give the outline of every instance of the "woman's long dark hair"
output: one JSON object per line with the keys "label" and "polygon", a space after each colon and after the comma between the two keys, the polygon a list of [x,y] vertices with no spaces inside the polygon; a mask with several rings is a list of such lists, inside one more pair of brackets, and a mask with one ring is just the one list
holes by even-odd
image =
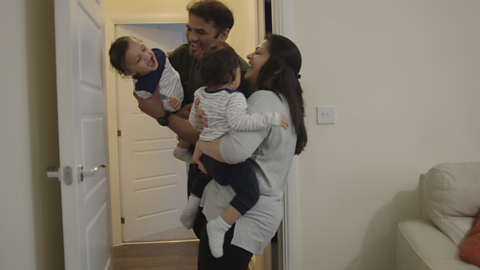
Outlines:
{"label": "woman's long dark hair", "polygon": [[303,92],[299,80],[299,73],[302,61],[300,52],[295,44],[287,38],[279,35],[271,34],[267,34],[265,38],[268,42],[268,48],[270,56],[266,63],[262,67],[259,73],[257,81],[257,89],[261,89],[270,90],[276,94],[280,98],[284,97],[289,106],[291,116],[291,120],[297,136],[297,140],[295,152],[296,155],[300,154],[305,148],[307,141],[307,135],[304,120],[305,113],[304,110]]}

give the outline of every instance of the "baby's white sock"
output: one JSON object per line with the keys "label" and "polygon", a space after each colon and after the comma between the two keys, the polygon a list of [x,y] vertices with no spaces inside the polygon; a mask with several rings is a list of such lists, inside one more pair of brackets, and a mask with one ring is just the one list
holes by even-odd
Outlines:
{"label": "baby's white sock", "polygon": [[189,199],[186,206],[182,212],[180,218],[180,220],[186,229],[192,229],[199,209],[200,198],[192,196],[189,196]]}
{"label": "baby's white sock", "polygon": [[211,221],[207,223],[207,232],[209,240],[209,244],[212,254],[215,258],[219,258],[223,256],[223,245],[226,232],[230,229],[231,225],[229,225],[223,220],[221,216],[220,216]]}
{"label": "baby's white sock", "polygon": [[193,160],[192,158],[193,154],[187,149],[182,148],[177,145],[173,152],[174,157],[178,159],[186,162],[190,164],[197,164]]}

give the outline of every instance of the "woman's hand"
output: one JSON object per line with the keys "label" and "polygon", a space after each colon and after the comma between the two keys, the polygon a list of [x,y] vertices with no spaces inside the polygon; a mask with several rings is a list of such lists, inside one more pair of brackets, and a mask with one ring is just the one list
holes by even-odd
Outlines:
{"label": "woman's hand", "polygon": [[208,127],[208,120],[204,111],[199,109],[198,104],[199,106],[200,100],[198,99],[194,101],[194,105],[196,106],[196,123],[197,127],[202,128],[202,129]]}
{"label": "woman's hand", "polygon": [[158,85],[156,89],[154,92],[151,97],[147,99],[144,99],[140,98],[134,91],[134,96],[137,100],[139,109],[146,114],[156,119],[165,115],[165,109],[163,108],[163,104],[160,95],[159,91],[159,87]]}
{"label": "woman's hand", "polygon": [[205,174],[208,174],[202,163],[201,158],[203,154],[203,152],[197,147],[196,146],[192,157],[192,158],[197,164],[199,169]]}

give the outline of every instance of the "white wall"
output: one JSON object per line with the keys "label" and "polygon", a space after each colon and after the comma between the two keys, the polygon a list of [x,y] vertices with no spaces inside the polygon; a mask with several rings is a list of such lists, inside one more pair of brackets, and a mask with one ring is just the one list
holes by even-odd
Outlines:
{"label": "white wall", "polygon": [[0,76],[2,96],[0,100],[0,172],[0,268],[12,270],[46,270],[63,269],[63,253],[59,183],[55,180],[46,178],[46,166],[51,165],[58,165],[58,150],[55,83],[53,9],[53,0],[8,0],[0,2]]}
{"label": "white wall", "polygon": [[[480,105],[480,52],[479,17],[480,1],[420,0],[394,1],[368,0],[361,1],[293,0],[294,39],[303,54],[302,83],[305,93],[309,141],[306,152],[299,156],[298,196],[299,200],[299,253],[300,269],[385,270],[394,269],[394,254],[395,234],[398,222],[404,219],[419,217],[417,183],[419,175],[438,163],[447,162],[480,161]],[[337,110],[337,125],[316,125],[316,105],[335,105]]]}
{"label": "white wall", "polygon": [[259,43],[258,39],[257,18],[257,9],[256,0],[244,0],[240,1],[236,0],[230,0],[230,3],[224,0],[224,1],[231,9],[234,15],[234,25],[227,41],[236,51],[240,56],[247,60],[246,56],[254,51],[254,49]]}
{"label": "white wall", "polygon": [[142,14],[146,15],[155,14],[173,14],[186,13],[186,5],[192,0],[154,0],[156,1],[148,0],[104,0],[104,6],[106,14]]}

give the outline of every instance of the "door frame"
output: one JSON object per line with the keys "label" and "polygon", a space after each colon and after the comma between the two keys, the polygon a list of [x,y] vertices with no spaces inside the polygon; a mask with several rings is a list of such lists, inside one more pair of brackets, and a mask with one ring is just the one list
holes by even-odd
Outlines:
{"label": "door frame", "polygon": [[[279,241],[280,239],[281,269],[287,270],[292,269],[298,269],[298,236],[297,193],[297,160],[294,156],[290,171],[289,179],[287,180],[284,198],[284,218],[280,228]],[[112,234],[113,245],[116,246],[122,245],[120,187],[118,145],[118,137],[116,132],[108,132],[109,162],[111,196]],[[115,25],[120,24],[162,24],[185,23],[188,21],[187,13],[179,13],[177,14],[119,14],[113,15],[105,14],[105,44],[106,48],[105,52],[108,52],[110,44],[114,39],[114,33]],[[272,0],[272,22],[273,32],[287,37],[293,40],[293,23],[292,0]],[[106,67],[106,74],[108,130],[118,130],[117,123],[117,99],[115,77],[115,71],[110,67]],[[257,0],[259,4],[265,0]],[[108,59],[108,54],[104,56]]]}
{"label": "door frame", "polygon": [[[283,270],[298,269],[299,265],[298,250],[298,224],[297,185],[297,157],[294,155],[290,171],[290,175],[286,185],[284,200],[284,218],[280,228],[281,248]],[[293,0],[272,0],[272,29],[273,33],[282,35],[294,41],[293,18]]]}

